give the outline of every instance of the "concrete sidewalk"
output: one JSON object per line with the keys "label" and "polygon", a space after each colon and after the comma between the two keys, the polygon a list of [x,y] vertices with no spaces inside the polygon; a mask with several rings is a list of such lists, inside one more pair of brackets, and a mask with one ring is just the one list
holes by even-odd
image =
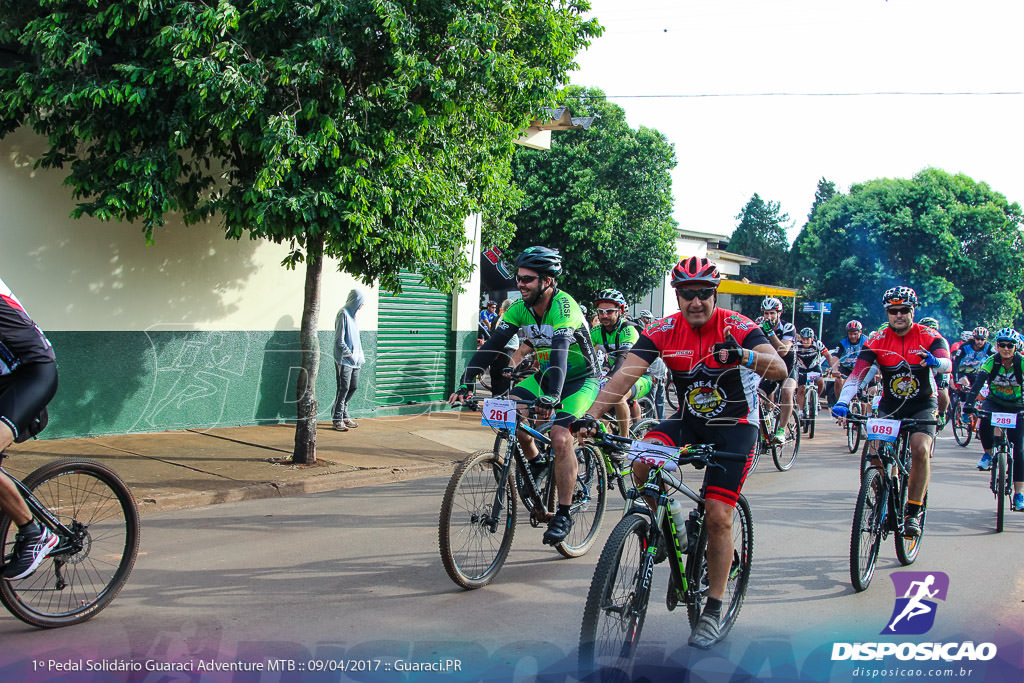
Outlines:
{"label": "concrete sidewalk", "polygon": [[312,466],[289,465],[296,428],[291,424],[210,429],[59,440],[36,440],[10,447],[3,467],[20,478],[47,462],[64,457],[84,457],[104,463],[117,472],[130,487],[142,513],[243,500],[293,495],[450,474],[456,462],[475,450],[493,446],[494,433],[480,424],[480,412],[443,409],[420,415],[359,419],[359,427],[342,433],[332,430],[330,422],[317,423],[317,463]]}

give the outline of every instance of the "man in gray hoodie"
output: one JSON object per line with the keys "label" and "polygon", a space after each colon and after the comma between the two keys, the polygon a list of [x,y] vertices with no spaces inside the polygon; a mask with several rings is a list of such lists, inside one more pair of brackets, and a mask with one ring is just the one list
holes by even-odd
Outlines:
{"label": "man in gray hoodie", "polygon": [[359,289],[353,289],[349,294],[345,306],[338,312],[335,325],[336,337],[334,348],[337,382],[337,392],[332,414],[333,428],[339,431],[346,431],[359,425],[348,414],[348,404],[357,389],[359,369],[365,360],[355,316],[364,303],[366,297]]}

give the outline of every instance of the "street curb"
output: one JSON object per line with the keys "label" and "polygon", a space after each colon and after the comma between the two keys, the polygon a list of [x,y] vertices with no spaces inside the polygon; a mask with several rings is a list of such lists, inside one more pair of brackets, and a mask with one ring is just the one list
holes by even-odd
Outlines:
{"label": "street curb", "polygon": [[136,499],[140,514],[186,509],[233,502],[286,497],[433,477],[450,475],[457,460],[453,460],[449,463],[436,463],[361,469],[313,476],[305,479],[269,481],[211,490],[166,494],[156,498],[148,497]]}

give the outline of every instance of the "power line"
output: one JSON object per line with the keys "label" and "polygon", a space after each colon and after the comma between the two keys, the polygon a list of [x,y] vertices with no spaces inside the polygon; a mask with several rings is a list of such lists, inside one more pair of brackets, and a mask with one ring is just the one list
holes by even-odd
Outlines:
{"label": "power line", "polygon": [[724,93],[657,94],[607,95],[580,94],[574,96],[580,99],[683,99],[710,98],[739,98],[762,97],[863,97],[886,96],[924,96],[928,97],[943,96],[1017,96],[1024,95],[1024,91],[881,91],[859,92],[780,92]]}

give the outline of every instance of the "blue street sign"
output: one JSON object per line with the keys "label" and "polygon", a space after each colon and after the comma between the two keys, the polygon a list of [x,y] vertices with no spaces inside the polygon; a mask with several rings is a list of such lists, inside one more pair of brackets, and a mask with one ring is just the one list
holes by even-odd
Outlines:
{"label": "blue street sign", "polygon": [[813,312],[822,313],[831,313],[831,302],[805,302],[802,308],[803,312],[815,313]]}

